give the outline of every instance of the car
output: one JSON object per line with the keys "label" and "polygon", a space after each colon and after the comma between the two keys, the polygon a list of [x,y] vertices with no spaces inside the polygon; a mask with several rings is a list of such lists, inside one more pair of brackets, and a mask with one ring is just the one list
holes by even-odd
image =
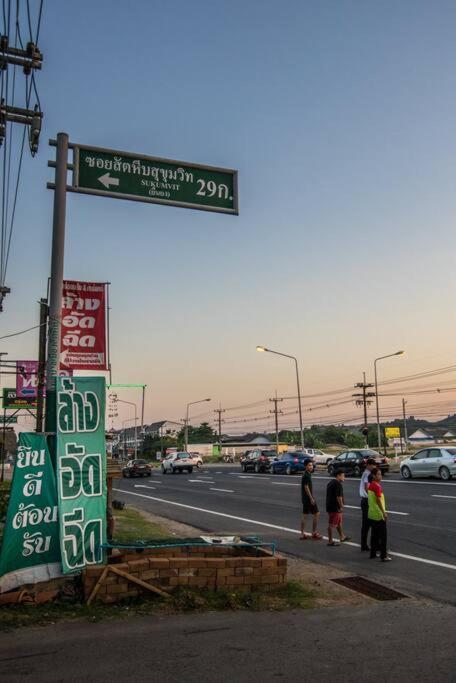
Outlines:
{"label": "car", "polygon": [[191,457],[193,465],[198,469],[201,469],[203,465],[203,461],[201,455],[197,452],[190,452],[189,455]]}
{"label": "car", "polygon": [[403,479],[409,480],[415,477],[438,477],[445,481],[450,480],[452,476],[456,476],[456,447],[431,447],[420,450],[413,455],[403,460],[400,466],[400,472]]}
{"label": "car", "polygon": [[297,472],[304,472],[306,464],[311,458],[306,453],[298,452],[285,452],[280,454],[277,458],[272,461],[271,466],[271,470],[272,474],[285,474],[290,475]]}
{"label": "car", "polygon": [[241,462],[241,470],[244,472],[253,471],[257,473],[269,471],[272,462],[277,456],[277,452],[274,450],[263,450],[258,449],[246,452]]}
{"label": "car", "polygon": [[127,462],[126,466],[122,468],[122,475],[124,478],[138,476],[138,477],[151,476],[151,467],[145,460],[141,459],[135,459]]}
{"label": "car", "polygon": [[334,476],[338,471],[342,471],[347,475],[360,476],[365,468],[369,458],[375,459],[377,467],[381,470],[383,475],[389,471],[389,465],[387,459],[377,452],[370,449],[351,449],[340,454],[333,459],[329,464],[327,469],[329,476]]}
{"label": "car", "polygon": [[309,448],[305,448],[304,453],[312,457],[315,464],[322,464],[328,466],[333,457],[319,449]]}
{"label": "car", "polygon": [[186,470],[190,474],[193,470],[193,460],[190,454],[186,452],[174,452],[166,456],[166,457],[162,462],[162,470],[163,474],[171,473],[173,474],[176,472],[181,473]]}

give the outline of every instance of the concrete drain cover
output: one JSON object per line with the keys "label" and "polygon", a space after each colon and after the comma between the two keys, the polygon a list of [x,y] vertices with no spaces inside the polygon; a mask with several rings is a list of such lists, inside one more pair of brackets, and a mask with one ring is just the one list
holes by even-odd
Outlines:
{"label": "concrete drain cover", "polygon": [[380,601],[396,600],[401,599],[408,598],[408,596],[399,592],[360,576],[354,576],[350,577],[346,577],[331,580],[336,583]]}

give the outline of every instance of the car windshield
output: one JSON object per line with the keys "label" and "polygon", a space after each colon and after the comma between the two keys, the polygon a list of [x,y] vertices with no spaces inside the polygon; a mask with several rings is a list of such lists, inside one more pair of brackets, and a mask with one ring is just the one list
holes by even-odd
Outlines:
{"label": "car windshield", "polygon": [[143,465],[147,463],[145,462],[147,461],[141,459],[133,461],[133,464],[139,465]]}
{"label": "car windshield", "polygon": [[369,449],[364,449],[360,451],[359,451],[363,457],[369,457],[378,458],[382,456],[377,452]]}
{"label": "car windshield", "polygon": [[189,454],[185,452],[178,454],[178,458],[183,459],[188,458],[189,456]]}

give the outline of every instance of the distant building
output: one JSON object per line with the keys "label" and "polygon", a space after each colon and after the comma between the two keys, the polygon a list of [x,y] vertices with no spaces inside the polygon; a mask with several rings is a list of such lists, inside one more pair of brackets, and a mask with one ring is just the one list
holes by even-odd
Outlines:
{"label": "distant building", "polygon": [[432,431],[423,428],[419,428],[408,436],[408,442],[412,444],[424,445],[442,443],[456,439],[456,432],[446,428],[433,428]]}

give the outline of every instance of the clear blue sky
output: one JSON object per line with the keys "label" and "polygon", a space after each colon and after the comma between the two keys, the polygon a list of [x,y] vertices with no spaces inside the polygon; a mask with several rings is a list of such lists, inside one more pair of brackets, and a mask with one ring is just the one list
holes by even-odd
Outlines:
{"label": "clear blue sky", "polygon": [[[278,393],[294,394],[293,369],[285,360],[254,352],[259,343],[299,356],[304,394],[352,385],[365,369],[372,376],[372,358],[403,347],[407,358],[388,361],[383,375],[406,374],[451,363],[454,351],[456,116],[456,3],[448,1],[396,0],[379,2],[277,0],[115,1],[46,2],[40,40],[45,62],[37,80],[45,118],[40,151],[35,160],[27,159],[7,280],[12,289],[0,318],[2,334],[37,324],[37,299],[45,293],[50,261],[52,193],[44,188],[52,173],[46,161],[54,155],[46,140],[64,129],[72,141],[239,169],[240,217],[75,195],[68,196],[66,278],[112,281],[112,357],[114,381],[146,381],[149,386],[146,419],[182,418],[185,402],[209,396],[227,406],[248,403]],[[36,358],[37,335],[33,332],[1,345],[13,357]]]}

